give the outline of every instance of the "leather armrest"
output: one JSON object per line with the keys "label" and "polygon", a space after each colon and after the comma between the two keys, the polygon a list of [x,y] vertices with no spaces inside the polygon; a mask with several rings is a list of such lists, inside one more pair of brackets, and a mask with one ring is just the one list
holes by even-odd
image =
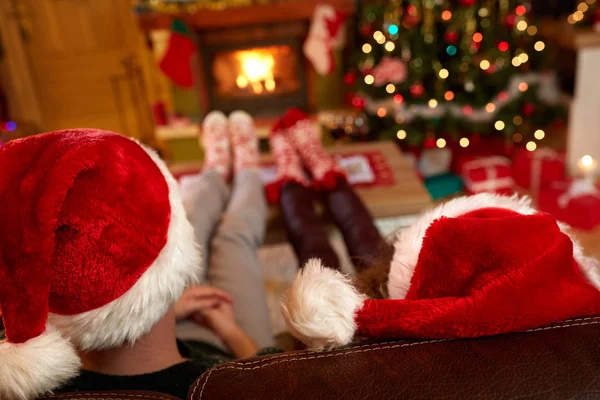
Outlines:
{"label": "leather armrest", "polygon": [[119,400],[182,400],[176,397],[166,394],[158,393],[147,391],[98,391],[94,392],[87,392],[65,393],[51,395],[38,398],[38,400]]}
{"label": "leather armrest", "polygon": [[386,399],[484,398],[489,399],[521,398],[558,399],[600,396],[600,316],[569,320],[550,326],[512,334],[468,340],[445,340],[403,341],[365,344],[323,352],[300,351],[227,363],[211,369],[201,376],[190,389],[188,400],[219,399],[333,399],[337,398]]}

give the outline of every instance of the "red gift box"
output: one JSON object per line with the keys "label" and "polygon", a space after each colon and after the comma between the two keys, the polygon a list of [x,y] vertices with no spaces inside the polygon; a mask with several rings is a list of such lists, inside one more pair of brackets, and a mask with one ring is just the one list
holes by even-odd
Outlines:
{"label": "red gift box", "polygon": [[538,198],[538,208],[542,211],[551,214],[558,220],[568,224],[573,227],[585,230],[591,230],[600,224],[600,189],[589,181],[580,180],[556,182],[549,187],[540,190]]}
{"label": "red gift box", "polygon": [[532,152],[524,149],[519,149],[516,153],[513,159],[513,171],[512,175],[515,182],[518,186],[527,189],[532,189],[535,195],[540,189],[549,187],[552,182],[565,180],[565,157],[564,152],[559,152],[555,150],[547,148],[542,148]]}
{"label": "red gift box", "polygon": [[469,194],[473,194],[483,192],[490,192],[504,194],[512,193],[514,182],[511,175],[511,163],[508,158],[499,156],[475,159],[465,162],[462,166],[462,171],[461,175],[466,189]]}
{"label": "red gift box", "polygon": [[453,156],[451,167],[451,172],[458,175],[462,175],[462,166],[466,162],[476,159],[497,156],[507,156],[508,152],[504,139],[488,138],[478,138],[472,137],[469,146],[465,148],[460,146],[458,142],[451,142],[450,146]]}

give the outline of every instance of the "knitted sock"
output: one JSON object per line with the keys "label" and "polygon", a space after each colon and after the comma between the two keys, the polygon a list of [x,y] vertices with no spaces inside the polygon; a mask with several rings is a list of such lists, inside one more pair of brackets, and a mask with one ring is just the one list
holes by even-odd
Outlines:
{"label": "knitted sock", "polygon": [[248,168],[257,168],[259,164],[259,155],[258,142],[253,118],[247,113],[243,111],[235,111],[229,115],[229,130],[235,159],[234,162],[234,169],[236,173]]}
{"label": "knitted sock", "polygon": [[202,127],[202,141],[205,151],[205,155],[204,170],[211,169],[219,173],[226,181],[230,179],[231,175],[231,161],[230,145],[227,124],[227,119],[223,113],[219,111],[212,111],[204,119]]}
{"label": "knitted sock", "polygon": [[267,198],[269,202],[274,203],[278,201],[280,196],[281,188],[286,182],[294,182],[304,187],[308,187],[309,183],[305,175],[300,157],[281,128],[281,123],[277,122],[273,128],[269,139],[270,149],[277,166],[277,178],[275,182],[267,186]]}
{"label": "knitted sock", "polygon": [[313,177],[313,185],[319,189],[326,189],[330,190],[336,187],[339,178],[346,178],[345,172],[338,166],[334,160],[324,149],[321,143],[319,132],[315,124],[310,121],[305,113],[297,109],[291,108],[286,113],[283,118],[283,126],[288,128],[288,136],[292,144],[300,155],[303,162]]}

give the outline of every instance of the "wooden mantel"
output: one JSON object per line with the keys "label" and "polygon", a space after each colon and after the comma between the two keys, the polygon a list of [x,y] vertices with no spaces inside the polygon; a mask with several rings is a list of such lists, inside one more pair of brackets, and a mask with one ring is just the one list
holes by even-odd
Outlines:
{"label": "wooden mantel", "polygon": [[[259,4],[248,6],[232,7],[222,11],[201,9],[194,13],[177,13],[173,14],[161,13],[146,13],[138,16],[141,30],[146,31],[169,28],[173,18],[181,19],[197,30],[212,30],[229,27],[237,27],[269,23],[276,23],[306,20],[311,18],[316,5],[323,2],[323,0],[282,0],[268,4]],[[354,0],[325,0],[339,11],[349,13],[354,13]]]}

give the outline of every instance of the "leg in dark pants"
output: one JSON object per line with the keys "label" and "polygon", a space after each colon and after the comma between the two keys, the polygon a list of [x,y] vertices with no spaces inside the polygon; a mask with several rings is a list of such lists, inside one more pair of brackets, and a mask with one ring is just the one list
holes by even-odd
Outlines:
{"label": "leg in dark pants", "polygon": [[378,260],[389,257],[393,251],[393,247],[384,240],[374,224],[372,216],[356,193],[344,179],[339,178],[336,188],[323,193],[323,201],[328,213],[342,233],[349,254],[358,272],[369,267]]}
{"label": "leg in dark pants", "polygon": [[288,238],[294,249],[300,264],[302,267],[310,258],[320,258],[327,267],[340,270],[340,263],[338,257],[330,245],[325,220],[315,212],[315,199],[314,192],[310,189],[293,182],[288,182],[282,187],[280,200],[281,208],[284,218],[286,231]]}

